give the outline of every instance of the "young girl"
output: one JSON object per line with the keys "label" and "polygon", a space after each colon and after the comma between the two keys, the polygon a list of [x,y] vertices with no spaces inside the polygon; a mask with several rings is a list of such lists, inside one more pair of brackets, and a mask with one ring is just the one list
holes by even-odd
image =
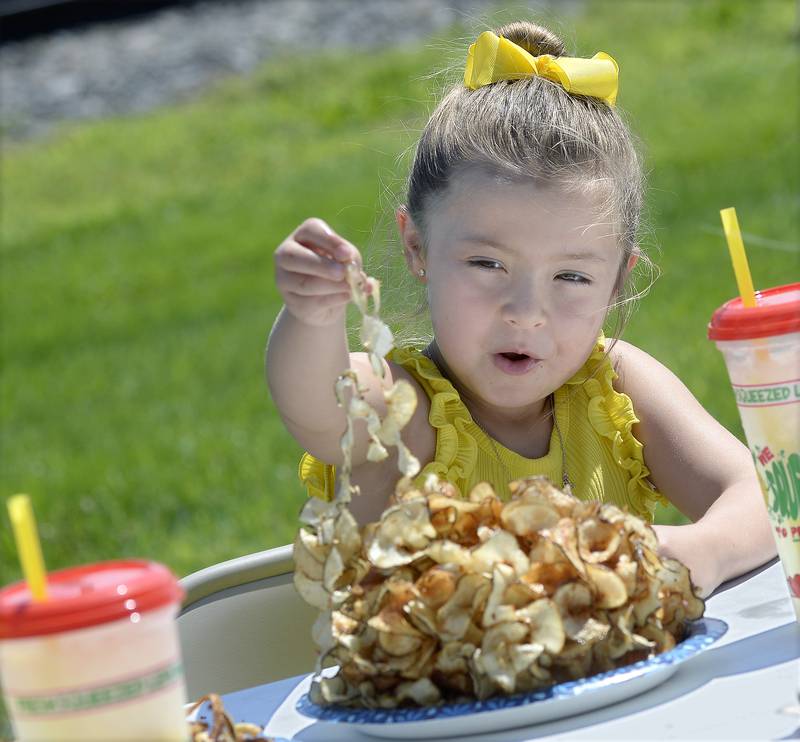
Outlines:
{"label": "young girl", "polygon": [[[413,385],[420,402],[402,437],[423,465],[418,482],[432,472],[453,483],[464,496],[479,481],[488,481],[502,497],[510,480],[541,473],[582,499],[611,502],[651,521],[655,504],[665,498],[695,522],[682,527],[656,526],[662,553],[683,560],[703,593],[769,559],[775,549],[749,450],[705,411],[676,376],[649,355],[624,341],[607,342],[601,331],[610,308],[624,300],[627,278],[641,253],[637,244],[643,178],[631,135],[615,109],[617,65],[602,52],[590,60],[565,58],[563,43],[546,29],[520,21],[481,35],[469,52],[464,81],[445,95],[422,132],[409,178],[406,204],[395,213],[409,271],[425,285],[435,339],[425,348],[400,347],[386,357],[384,379],[376,377],[365,354],[348,352],[344,314],[350,295],[344,268],[349,261],[362,262],[358,249],[319,219],[307,219],[279,246],[275,254],[276,282],[285,302],[270,336],[267,357],[268,386],[287,428],[307,451],[299,472],[311,495],[332,496],[345,418],[334,397],[334,380],[347,368],[355,369],[369,403],[384,414],[382,390],[401,377]],[[356,426],[352,481],[363,493],[350,504],[360,521],[374,520],[382,513],[397,481],[396,455],[380,463],[366,462],[368,438],[362,426]]]}

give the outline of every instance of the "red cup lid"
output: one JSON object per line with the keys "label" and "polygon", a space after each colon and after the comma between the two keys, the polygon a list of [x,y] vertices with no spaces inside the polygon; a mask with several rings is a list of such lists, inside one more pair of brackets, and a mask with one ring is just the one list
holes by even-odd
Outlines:
{"label": "red cup lid", "polygon": [[48,600],[34,603],[26,582],[19,582],[0,589],[0,640],[37,636],[84,628],[128,617],[165,606],[173,602],[178,603],[184,598],[184,591],[174,575],[164,565],[144,560],[120,560],[80,566],[49,573],[47,582]]}
{"label": "red cup lid", "polygon": [[744,306],[740,297],[729,300],[715,311],[708,326],[708,337],[712,340],[740,340],[779,335],[800,331],[800,282],[756,292],[757,307],[748,308]]}

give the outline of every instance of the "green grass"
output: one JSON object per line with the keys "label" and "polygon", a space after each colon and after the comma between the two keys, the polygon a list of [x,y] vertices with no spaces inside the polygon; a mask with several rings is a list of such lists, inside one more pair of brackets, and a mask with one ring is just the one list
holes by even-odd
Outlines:
{"label": "green grass", "polygon": [[[280,305],[273,279],[271,252],[302,218],[318,214],[360,246],[379,241],[389,194],[403,182],[405,153],[441,82],[425,76],[464,53],[463,44],[438,39],[430,44],[382,52],[274,59],[250,78],[225,81],[195,101],[124,119],[65,125],[47,140],[4,147],[1,269],[0,494],[28,491],[33,497],[49,566],[136,555],[162,560],[181,574],[227,558],[290,541],[304,495],[294,475],[300,450],[283,429],[262,380],[265,338]],[[647,146],[652,236],[663,273],[627,330],[626,338],[650,351],[680,375],[714,416],[742,435],[721,357],[705,337],[705,325],[713,309],[736,291],[719,225],[718,209],[736,204],[744,231],[794,248],[775,249],[754,240],[747,245],[758,287],[797,280],[800,209],[798,201],[798,47],[792,1],[638,2],[595,2],[558,26],[587,54],[603,48],[622,65],[620,103]],[[0,528],[0,583],[19,577],[9,528]],[[661,520],[676,520],[676,511],[663,511]]]}

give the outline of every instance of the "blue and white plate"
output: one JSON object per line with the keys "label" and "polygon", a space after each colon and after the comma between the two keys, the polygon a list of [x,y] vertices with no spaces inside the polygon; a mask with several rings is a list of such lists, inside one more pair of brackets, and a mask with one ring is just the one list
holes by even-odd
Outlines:
{"label": "blue and white plate", "polygon": [[325,722],[342,724],[369,735],[385,738],[454,737],[503,730],[575,715],[630,698],[661,684],[677,671],[678,665],[703,651],[727,632],[728,626],[723,620],[704,618],[691,623],[686,638],[672,650],[648,659],[579,680],[562,683],[537,691],[476,701],[420,708],[376,709],[355,709],[338,706],[321,706],[312,702],[307,693],[299,699],[296,709],[300,714]]}

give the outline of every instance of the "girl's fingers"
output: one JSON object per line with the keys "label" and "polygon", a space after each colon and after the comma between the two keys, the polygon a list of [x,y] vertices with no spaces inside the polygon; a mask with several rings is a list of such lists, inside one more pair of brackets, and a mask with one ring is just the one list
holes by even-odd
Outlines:
{"label": "girl's fingers", "polygon": [[333,280],[305,273],[299,273],[282,270],[275,278],[282,291],[300,296],[323,296],[333,294],[343,294],[349,297],[351,292],[345,280]]}
{"label": "girl's fingers", "polygon": [[343,280],[346,275],[346,265],[314,251],[291,240],[287,240],[276,252],[275,258],[277,267],[289,272],[312,275],[331,280]]}
{"label": "girl's fingers", "polygon": [[357,248],[335,233],[323,220],[316,218],[310,218],[303,222],[295,231],[290,238],[308,249],[338,262],[345,263],[355,261],[361,266],[361,257]]}
{"label": "girl's fingers", "polygon": [[348,273],[354,263],[363,286],[367,280],[362,270],[361,256],[357,248],[336,234],[322,220],[314,218],[304,221],[277,249],[274,255],[276,284],[289,311],[308,322],[329,322],[334,314],[338,317],[342,309],[353,299],[348,279]]}
{"label": "girl's fingers", "polygon": [[[349,293],[338,293],[322,295],[318,297],[314,302],[314,308],[327,308],[331,306],[336,306],[348,303],[351,297]],[[286,297],[287,303],[291,303],[293,299],[299,302],[307,303],[307,296],[291,292],[287,292]]]}
{"label": "girl's fingers", "polygon": [[355,262],[360,268],[362,264],[362,257],[358,249],[353,245],[342,238],[338,238],[341,240],[336,249],[336,255],[335,259],[341,263],[345,264]]}

